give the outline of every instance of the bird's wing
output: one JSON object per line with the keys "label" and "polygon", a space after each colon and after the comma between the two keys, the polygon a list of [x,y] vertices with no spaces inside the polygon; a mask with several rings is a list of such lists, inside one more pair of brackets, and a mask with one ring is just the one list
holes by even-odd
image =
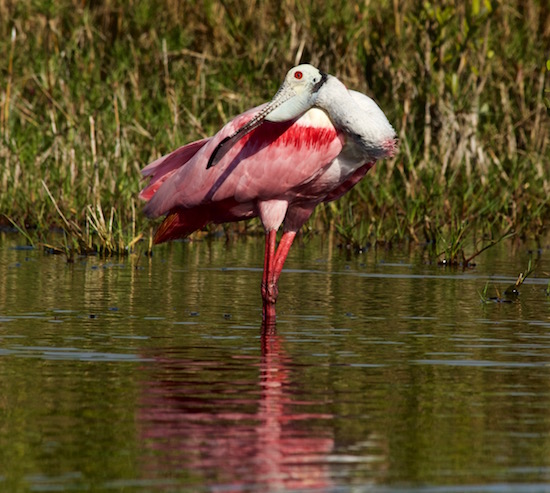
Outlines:
{"label": "bird's wing", "polygon": [[185,164],[197,153],[199,149],[207,143],[209,139],[204,139],[190,143],[181,147],[171,153],[160,158],[151,163],[141,170],[141,172],[144,178],[150,177],[148,185],[140,192],[139,197],[145,200],[149,200],[154,195],[158,189],[171,175]]}
{"label": "bird's wing", "polygon": [[238,116],[213,137],[202,144],[186,165],[175,170],[154,193],[146,207],[146,213],[153,217],[163,215],[178,207],[189,209],[201,205],[233,199],[241,203],[259,200],[284,199],[294,190],[316,177],[342,150],[343,139],[322,110],[311,109],[296,121],[278,123],[266,122],[238,141],[223,157],[215,167],[206,168],[211,155],[220,142],[251,119],[261,106]]}

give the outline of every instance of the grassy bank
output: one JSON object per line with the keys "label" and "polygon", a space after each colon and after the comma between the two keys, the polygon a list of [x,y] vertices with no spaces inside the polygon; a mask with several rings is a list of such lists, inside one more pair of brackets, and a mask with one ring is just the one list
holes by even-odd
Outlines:
{"label": "grassy bank", "polygon": [[[475,0],[459,7],[452,2],[383,1],[357,2],[286,0],[275,2],[144,0],[62,0],[58,1],[0,0],[0,221],[45,231],[53,225],[64,227],[75,246],[110,236],[115,251],[141,235],[148,236],[150,226],[139,213],[140,168],[160,155],[191,140],[211,135],[233,115],[271,98],[289,67],[306,60],[341,78],[350,87],[368,93],[379,102],[400,135],[400,152],[393,160],[379,163],[357,189],[340,201],[318,210],[308,225],[315,230],[334,228],[345,241],[358,245],[371,241],[447,241],[462,231],[494,237],[512,229],[523,236],[541,236],[550,220],[550,101],[550,11],[547,2],[534,0]],[[236,226],[241,230],[257,229],[257,223]]]}

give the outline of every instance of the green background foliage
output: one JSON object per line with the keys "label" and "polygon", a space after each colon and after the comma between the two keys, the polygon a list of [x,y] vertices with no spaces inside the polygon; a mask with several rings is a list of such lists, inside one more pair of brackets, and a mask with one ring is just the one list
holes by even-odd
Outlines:
{"label": "green background foliage", "polygon": [[[435,240],[447,231],[468,223],[476,231],[493,234],[513,229],[523,235],[541,236],[550,218],[549,84],[550,6],[543,0],[477,0],[465,3],[404,1],[358,2],[287,0],[281,2],[214,0],[192,1],[162,0],[62,0],[58,1],[0,0],[0,213],[18,224],[46,229],[55,224],[99,232],[99,222],[129,240],[148,227],[139,213],[140,169],[150,161],[189,141],[211,135],[233,116],[272,97],[290,66],[307,61],[339,77],[347,86],[367,93],[378,102],[400,135],[400,151],[394,159],[381,162],[354,191],[336,203],[320,208],[308,225],[315,231],[333,227],[347,241]],[[241,230],[257,230],[258,223],[235,226]]]}

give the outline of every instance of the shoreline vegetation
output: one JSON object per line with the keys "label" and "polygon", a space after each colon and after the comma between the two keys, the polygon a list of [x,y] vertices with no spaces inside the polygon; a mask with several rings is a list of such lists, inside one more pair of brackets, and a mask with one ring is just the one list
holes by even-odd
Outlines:
{"label": "shoreline vegetation", "polygon": [[[304,229],[307,233],[332,230],[343,244],[359,250],[368,244],[406,242],[434,245],[434,251],[459,263],[470,260],[463,250],[466,243],[475,245],[474,253],[512,235],[537,240],[546,236],[550,218],[550,9],[547,2],[534,0],[475,0],[466,3],[401,1],[357,2],[287,0],[271,2],[148,0],[62,0],[58,1],[0,0],[0,226],[14,227],[31,242],[71,255],[89,252],[112,254],[150,251],[153,223],[143,217],[137,194],[142,186],[140,168],[185,143],[212,135],[233,116],[272,97],[289,67],[307,61],[340,78],[346,85],[374,97],[400,136],[397,157],[377,163],[355,190],[336,202],[318,208]],[[260,234],[259,221],[208,228],[209,233]],[[46,240],[52,227],[64,231],[62,245],[50,245]]]}

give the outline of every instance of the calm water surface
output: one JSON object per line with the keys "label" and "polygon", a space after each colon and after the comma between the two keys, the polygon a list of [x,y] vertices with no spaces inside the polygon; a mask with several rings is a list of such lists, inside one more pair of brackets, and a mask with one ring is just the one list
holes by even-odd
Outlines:
{"label": "calm water surface", "polygon": [[294,247],[281,280],[277,329],[261,335],[260,285],[263,239],[247,239],[228,246],[223,242],[176,243],[157,249],[153,258],[114,260],[83,258],[69,265],[63,257],[18,248],[20,237],[0,235],[0,492],[39,491],[288,492],[550,492],[550,299],[544,294],[550,277],[550,250],[535,252],[539,262],[535,276],[527,280],[516,303],[481,303],[479,293],[490,280],[490,294],[502,293],[528,265],[528,246],[503,246],[481,255],[477,268],[464,272],[431,265],[421,251],[376,250],[350,257],[319,237]]}

